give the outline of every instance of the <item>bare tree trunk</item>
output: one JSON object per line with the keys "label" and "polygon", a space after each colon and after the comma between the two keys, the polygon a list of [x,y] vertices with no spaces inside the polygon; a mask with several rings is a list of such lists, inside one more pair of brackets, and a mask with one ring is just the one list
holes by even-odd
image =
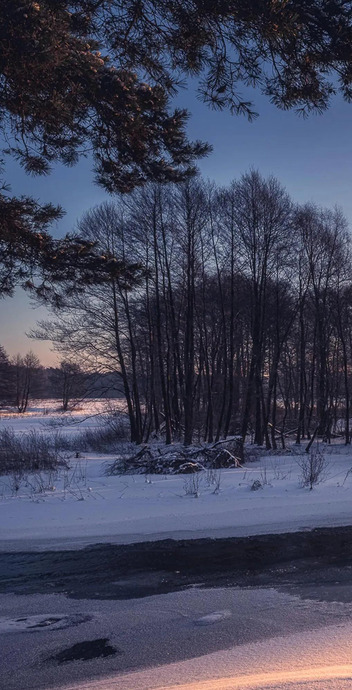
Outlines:
{"label": "bare tree trunk", "polygon": [[126,399],[127,406],[130,424],[131,441],[140,444],[142,441],[141,430],[137,423],[129,383],[128,376],[120,339],[119,319],[117,297],[115,282],[113,280],[112,285],[114,316],[115,330],[114,328],[116,349],[121,370],[121,375],[123,383],[124,392]]}
{"label": "bare tree trunk", "polygon": [[[192,444],[193,430],[193,403],[194,381],[194,241],[188,209],[187,212],[188,219],[187,226],[188,235],[187,242],[186,295],[185,335],[184,346],[184,369],[185,373],[184,396],[184,443],[186,446]],[[192,201],[188,198],[188,204]]]}
{"label": "bare tree trunk", "polygon": [[159,287],[159,264],[156,215],[156,209],[154,205],[153,216],[153,231],[154,253],[155,290],[156,300],[156,319],[157,341],[157,346],[159,369],[160,383],[164,409],[165,429],[165,439],[167,444],[171,443],[172,439],[170,407],[164,368],[163,345],[161,318],[161,311]]}

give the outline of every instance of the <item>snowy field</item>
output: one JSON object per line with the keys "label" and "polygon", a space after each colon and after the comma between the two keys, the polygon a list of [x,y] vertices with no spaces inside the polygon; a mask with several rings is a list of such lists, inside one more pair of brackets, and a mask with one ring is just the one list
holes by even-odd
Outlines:
{"label": "snowy field", "polygon": [[62,413],[60,406],[60,402],[56,400],[39,400],[30,405],[25,414],[20,414],[8,408],[0,408],[0,429],[11,427],[17,435],[34,430],[44,433],[64,431],[65,435],[70,437],[75,435],[86,428],[94,429],[99,427],[106,416],[113,411],[124,411],[125,405],[124,400],[116,399],[91,399],[76,404],[69,413]]}
{"label": "snowy field", "polygon": [[[195,475],[104,476],[105,464],[113,461],[117,454],[103,455],[87,452],[68,459],[69,469],[26,475],[17,489],[12,474],[0,476],[0,537],[3,549],[11,550],[52,548],[57,549],[76,547],[98,542],[127,543],[155,539],[237,536],[305,530],[323,526],[352,524],[352,450],[338,445],[324,450],[326,464],[320,483],[311,490],[302,487],[300,455],[267,456],[236,469],[220,470],[215,478],[206,470]],[[60,432],[72,436],[85,426],[100,425],[105,403],[92,403],[70,415],[58,416],[53,408],[44,411],[39,407],[24,415],[1,414],[0,428],[13,428],[16,434],[26,433],[35,428],[43,434],[54,433],[59,423]],[[251,490],[256,479],[260,485],[258,491]]]}

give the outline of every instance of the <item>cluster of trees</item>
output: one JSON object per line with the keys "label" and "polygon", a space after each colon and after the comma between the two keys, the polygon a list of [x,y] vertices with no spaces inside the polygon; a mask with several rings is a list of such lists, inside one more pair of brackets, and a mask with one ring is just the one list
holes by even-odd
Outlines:
{"label": "cluster of trees", "polygon": [[227,435],[252,433],[256,443],[276,448],[278,433],[294,429],[297,442],[317,434],[328,439],[344,418],[345,442],[351,441],[349,425],[352,353],[352,312],[351,251],[346,220],[339,210],[325,210],[310,204],[297,207],[275,178],[264,179],[254,170],[224,189],[196,178],[181,185],[148,185],[132,194],[89,211],[80,221],[79,231],[107,257],[117,257],[143,266],[133,283],[116,275],[103,284],[86,286],[68,296],[62,284],[62,299],[51,323],[42,323],[36,336],[53,339],[63,355],[83,360],[93,368],[119,373],[127,403],[133,441],[147,440],[152,432],[164,432],[167,443],[182,437],[187,445],[196,437],[211,441]]}
{"label": "cluster of trees", "polygon": [[12,196],[6,182],[6,159],[10,154],[31,174],[47,174],[56,161],[71,165],[90,151],[97,183],[111,192],[128,192],[148,182],[179,182],[193,176],[198,159],[211,149],[206,143],[189,141],[186,133],[187,111],[172,108],[172,98],[182,82],[190,76],[198,79],[200,96],[212,106],[255,117],[254,106],[246,98],[246,87],[256,87],[281,108],[294,108],[300,112],[321,111],[328,107],[332,95],[339,91],[348,102],[352,96],[352,23],[350,3],[343,0],[292,0],[288,2],[273,0],[187,0],[39,0],[2,0],[0,6],[0,132],[3,142],[0,162],[0,295],[11,295],[17,283],[48,298],[52,298],[52,287],[63,273],[74,282],[92,281],[92,271],[110,272],[103,261],[84,240],[67,236],[63,242],[55,242],[49,232],[50,222],[63,214],[61,208],[39,203],[33,198]]}
{"label": "cluster of trees", "polygon": [[52,367],[46,368],[42,366],[38,357],[31,350],[24,356],[19,355],[9,358],[4,348],[0,345],[0,405],[10,405],[16,408],[19,413],[25,413],[31,400],[41,398],[57,398],[61,400],[63,411],[67,411],[71,403],[84,395],[87,391],[87,382],[85,374],[79,366],[73,362],[63,360],[57,368]]}
{"label": "cluster of trees", "polygon": [[[188,141],[186,130],[188,112],[172,108],[171,99],[185,77],[198,77],[201,96],[213,106],[254,117],[253,105],[242,97],[243,88],[255,86],[280,107],[306,112],[324,110],[337,90],[349,101],[352,97],[352,19],[349,1],[293,0],[285,3],[274,0],[171,0],[2,0],[0,7],[0,130],[4,143],[0,172],[0,296],[11,295],[18,283],[52,305],[59,312],[54,334],[64,350],[76,352],[108,371],[120,372],[129,412],[132,438],[138,442],[164,426],[167,441],[183,433],[185,442],[190,444],[195,431],[209,439],[238,430],[245,436],[252,423],[256,442],[275,445],[275,427],[296,421],[298,439],[316,429],[329,436],[332,423],[344,410],[349,440],[349,285],[344,273],[349,262],[345,223],[341,215],[310,207],[295,209],[278,182],[250,175],[226,190],[211,189],[193,179],[197,160],[211,149],[205,143]],[[55,241],[48,232],[51,221],[62,216],[62,209],[29,198],[12,196],[6,183],[5,156],[14,156],[29,174],[47,174],[56,160],[70,166],[89,150],[98,184],[113,193],[139,190],[146,184],[183,183],[177,187],[149,186],[122,202],[90,214],[80,223],[79,234]]]}
{"label": "cluster of trees", "polygon": [[21,413],[27,410],[29,399],[35,397],[44,397],[46,380],[44,368],[41,365],[38,357],[30,350],[24,357],[18,354],[10,359],[2,346],[0,346],[0,404],[10,404],[15,407]]}

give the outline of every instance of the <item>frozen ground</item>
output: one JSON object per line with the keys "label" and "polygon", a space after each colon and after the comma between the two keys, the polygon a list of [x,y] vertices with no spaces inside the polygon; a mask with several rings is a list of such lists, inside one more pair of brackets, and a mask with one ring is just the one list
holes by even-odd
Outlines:
{"label": "frozen ground", "polygon": [[352,666],[349,652],[352,640],[352,624],[346,624],[287,636],[274,638],[261,642],[233,648],[187,661],[168,665],[127,675],[116,675],[98,682],[87,682],[66,686],[66,690],[137,690],[299,690],[349,690],[352,686]]}
{"label": "frozen ground", "polygon": [[[352,675],[350,652],[352,642],[351,603],[304,600],[298,593],[282,592],[273,589],[231,588],[205,589],[191,588],[181,592],[125,601],[84,599],[68,599],[63,595],[25,596],[1,595],[0,640],[2,655],[1,687],[7,690],[28,690],[64,687],[76,690],[147,690],[166,688],[182,690],[235,690],[272,688],[281,689],[328,690],[350,688]],[[93,640],[105,640],[112,653],[103,657],[94,654]],[[49,622],[47,626],[38,627],[39,613]],[[86,645],[87,658],[81,658],[78,645]],[[62,656],[71,652],[73,658],[62,663]],[[49,623],[59,618],[61,623]]]}
{"label": "frozen ground", "polygon": [[70,439],[86,428],[94,429],[100,427],[103,419],[113,410],[124,410],[125,406],[124,400],[116,399],[90,399],[74,404],[70,412],[62,413],[60,406],[60,402],[54,399],[34,401],[28,408],[25,414],[20,414],[9,408],[0,408],[0,429],[11,427],[17,435],[33,430],[44,433],[63,432]]}
{"label": "frozen ground", "polygon": [[[117,456],[85,453],[78,459],[70,458],[70,470],[26,476],[16,491],[14,478],[10,475],[0,477],[0,537],[3,549],[16,550],[50,548],[70,548],[100,541],[124,543],[171,537],[178,538],[235,536],[303,530],[323,526],[352,525],[352,473],[348,474],[352,466],[352,450],[336,445],[326,457],[327,464],[324,480],[311,491],[301,486],[301,472],[296,455],[267,457],[238,469],[223,470],[217,477],[218,487],[206,471],[196,475],[104,476],[104,466]],[[12,427],[17,435],[34,428],[44,433],[54,433],[59,422],[60,432],[71,437],[83,428],[101,425],[101,414],[106,408],[106,403],[92,401],[70,415],[58,415],[54,404],[47,403],[45,410],[39,405],[24,415],[0,415],[0,428]],[[257,479],[263,488],[252,492],[251,487]],[[198,496],[190,495],[191,490]]]}
{"label": "frozen ground", "polygon": [[[349,569],[342,566],[343,579],[329,569],[318,585],[308,562],[309,587],[303,586],[301,572],[294,583],[278,586],[202,589],[192,586],[182,591],[129,600],[99,600],[100,591],[90,596],[84,588],[84,599],[56,593],[55,587],[47,594],[15,594],[9,577],[6,593],[0,595],[1,606],[0,627],[3,687],[9,690],[64,687],[68,690],[194,690],[346,690],[352,687],[351,645],[352,637]],[[70,468],[56,473],[26,476],[16,492],[12,475],[0,478],[0,534],[2,551],[21,551],[75,548],[97,542],[129,542],[170,537],[232,536],[292,531],[322,526],[352,524],[352,452],[339,445],[326,452],[327,465],[324,480],[311,491],[301,486],[298,458],[293,455],[266,457],[242,468],[222,471],[216,486],[206,472],[191,476],[103,476],[104,464],[116,457],[84,453],[82,458],[70,458]],[[28,415],[1,415],[0,427],[11,426],[18,435],[34,429],[52,434],[59,419],[61,432],[72,437],[82,428],[101,424],[100,416],[88,417],[86,408],[77,411],[69,418],[49,409],[44,415],[40,405]],[[79,650],[101,642],[114,653],[107,657],[95,654],[82,661]],[[9,568],[19,557],[33,559],[33,554],[7,554]],[[93,402],[90,412],[98,416],[102,410]],[[250,490],[256,479],[262,484],[258,491]],[[198,497],[188,494],[193,487]],[[39,566],[38,579],[43,575]]]}

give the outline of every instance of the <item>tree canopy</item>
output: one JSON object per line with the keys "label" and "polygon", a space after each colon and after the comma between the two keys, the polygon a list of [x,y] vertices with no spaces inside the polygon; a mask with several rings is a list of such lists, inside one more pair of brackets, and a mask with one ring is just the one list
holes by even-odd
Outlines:
{"label": "tree canopy", "polygon": [[[339,0],[52,0],[2,0],[0,7],[0,129],[5,142],[5,153],[15,156],[29,173],[47,174],[55,160],[70,166],[88,152],[93,156],[96,181],[110,192],[128,192],[148,181],[178,182],[194,174],[196,159],[210,151],[207,144],[188,141],[186,131],[187,111],[172,108],[172,97],[184,78],[198,76],[200,93],[214,107],[226,107],[235,113],[255,114],[253,105],[242,96],[245,86],[256,86],[279,107],[297,109],[303,113],[326,108],[333,93],[339,90],[348,101],[352,96],[352,3]],[[43,232],[38,216],[47,224],[61,210],[41,206],[27,199],[10,199],[4,185],[0,190],[0,249],[3,254],[9,248],[8,229],[15,234],[31,229],[27,236],[31,250],[37,245],[36,232]],[[6,292],[10,291],[20,274],[15,271],[7,280]]]}

